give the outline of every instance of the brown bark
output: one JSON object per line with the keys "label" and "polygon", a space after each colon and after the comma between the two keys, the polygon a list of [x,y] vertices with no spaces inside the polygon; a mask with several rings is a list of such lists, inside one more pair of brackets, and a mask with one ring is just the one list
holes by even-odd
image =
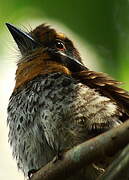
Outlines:
{"label": "brown bark", "polygon": [[109,180],[107,179],[112,180],[129,180],[129,143],[120,154],[117,158],[117,159],[113,161],[113,162],[108,168],[106,172],[99,178],[97,179],[100,180],[105,180],[105,179]]}

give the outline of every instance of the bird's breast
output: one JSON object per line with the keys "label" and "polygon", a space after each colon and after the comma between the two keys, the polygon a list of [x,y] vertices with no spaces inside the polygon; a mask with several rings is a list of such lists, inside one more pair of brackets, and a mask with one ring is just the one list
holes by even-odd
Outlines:
{"label": "bird's breast", "polygon": [[[90,138],[89,133],[93,128],[97,124],[100,128],[106,129],[110,129],[110,128],[118,125],[117,120],[118,116],[120,115],[117,108],[116,104],[112,102],[109,98],[102,96],[94,90],[83,84],[78,82],[70,76],[62,73],[53,73],[46,76],[43,80],[41,75],[39,76],[40,82],[36,89],[38,96],[39,94],[39,99],[38,103],[40,115],[40,119],[42,123],[42,127],[44,131],[47,141],[53,149],[59,150],[60,149],[65,149],[70,148],[77,144],[82,142]],[[36,88],[36,82],[34,86]]]}
{"label": "bird's breast", "polygon": [[[119,115],[116,104],[113,103],[109,98],[99,95],[96,91],[81,83],[79,83],[69,75],[62,73],[51,73],[53,74],[40,75],[36,77],[32,80],[27,83],[23,87],[16,90],[13,94],[10,100],[9,109],[9,117],[8,119],[10,126],[13,126],[13,130],[14,131],[10,130],[10,136],[17,136],[21,132],[20,136],[23,136],[26,131],[28,132],[30,126],[33,133],[35,130],[39,133],[40,129],[43,132],[48,143],[54,150],[65,149],[70,148],[77,144],[82,142],[89,138],[89,131],[92,131],[93,124],[101,124],[106,124],[107,129],[117,125],[117,116]],[[38,140],[42,143],[42,137],[38,136]],[[14,125],[17,120],[17,127]],[[35,125],[36,127],[40,126],[40,128],[35,129]],[[32,136],[36,135],[36,131]]]}

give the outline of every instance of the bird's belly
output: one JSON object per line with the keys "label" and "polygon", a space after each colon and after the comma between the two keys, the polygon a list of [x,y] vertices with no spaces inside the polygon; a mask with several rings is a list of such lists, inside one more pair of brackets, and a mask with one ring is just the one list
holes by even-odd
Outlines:
{"label": "bird's belly", "polygon": [[14,93],[11,97],[8,109],[9,140],[10,143],[13,149],[13,156],[16,158],[18,167],[27,175],[27,172],[32,169],[37,169],[49,162],[60,150],[66,150],[90,138],[89,132],[92,132],[94,125],[103,124],[109,128],[117,125],[117,109],[116,105],[111,102],[108,98],[101,96],[96,92],[85,85],[79,83],[71,78],[60,73],[56,73],[46,77],[40,76],[30,82],[23,88]]}

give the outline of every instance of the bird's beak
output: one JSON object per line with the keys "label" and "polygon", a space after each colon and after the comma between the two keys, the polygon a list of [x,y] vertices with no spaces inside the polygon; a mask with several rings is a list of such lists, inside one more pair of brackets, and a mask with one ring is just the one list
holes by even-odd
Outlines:
{"label": "bird's beak", "polygon": [[21,53],[21,54],[25,54],[29,51],[32,50],[37,47],[38,43],[28,34],[27,33],[22,31],[14,26],[8,23],[6,23],[6,25],[8,28],[14,39],[17,44],[18,47]]}
{"label": "bird's beak", "polygon": [[55,52],[62,57],[63,61],[64,64],[73,72],[79,72],[84,70],[88,70],[88,69],[85,65],[75,58],[64,53],[64,52],[59,51]]}

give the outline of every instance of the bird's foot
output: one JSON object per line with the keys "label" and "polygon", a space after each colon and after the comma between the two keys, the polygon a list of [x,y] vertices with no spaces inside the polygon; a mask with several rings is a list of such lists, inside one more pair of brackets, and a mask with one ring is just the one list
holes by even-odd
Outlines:
{"label": "bird's foot", "polygon": [[63,156],[64,151],[63,153],[63,151],[59,151],[55,157],[53,158],[52,162],[55,163],[59,160],[62,160]]}
{"label": "bird's foot", "polygon": [[28,173],[28,178],[30,179],[33,175],[33,174],[37,172],[39,170],[33,169],[31,169]]}

